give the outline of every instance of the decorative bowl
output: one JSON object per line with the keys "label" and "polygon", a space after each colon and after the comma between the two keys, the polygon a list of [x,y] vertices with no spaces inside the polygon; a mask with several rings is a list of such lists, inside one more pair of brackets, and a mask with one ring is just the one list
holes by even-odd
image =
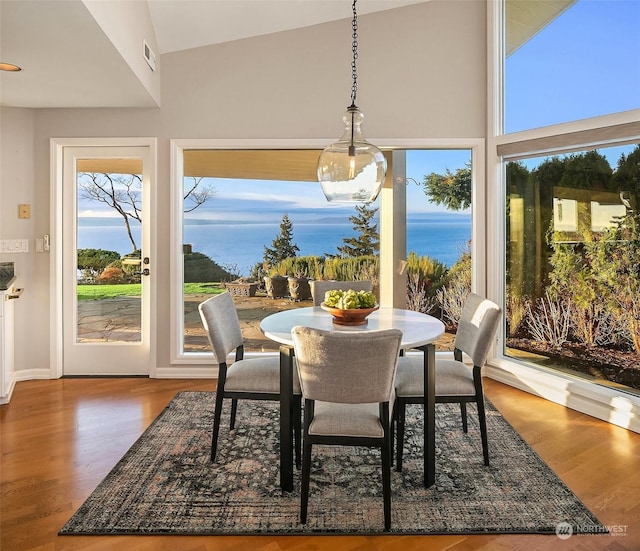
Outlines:
{"label": "decorative bowl", "polygon": [[333,318],[333,323],[340,325],[356,326],[361,325],[365,325],[367,322],[367,318],[370,314],[379,309],[379,304],[371,308],[347,309],[341,309],[327,306],[323,301],[320,306],[324,310],[330,313]]}

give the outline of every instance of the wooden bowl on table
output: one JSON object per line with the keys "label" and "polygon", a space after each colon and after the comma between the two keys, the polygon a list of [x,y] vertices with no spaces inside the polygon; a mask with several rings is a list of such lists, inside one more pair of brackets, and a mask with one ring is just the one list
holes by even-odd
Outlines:
{"label": "wooden bowl on table", "polygon": [[333,318],[333,323],[340,325],[355,326],[367,324],[367,317],[373,312],[379,309],[378,305],[371,308],[347,309],[341,309],[327,306],[323,301],[320,306],[324,310],[330,313]]}

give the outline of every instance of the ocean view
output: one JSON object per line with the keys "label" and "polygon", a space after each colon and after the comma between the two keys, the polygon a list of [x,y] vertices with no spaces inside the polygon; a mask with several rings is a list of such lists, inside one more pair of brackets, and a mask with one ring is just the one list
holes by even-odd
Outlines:
{"label": "ocean view", "polygon": [[[280,231],[279,222],[235,223],[201,220],[186,220],[184,228],[184,242],[192,245],[192,251],[205,254],[221,266],[236,266],[243,275],[248,275],[254,264],[262,261],[265,246],[270,247]],[[450,267],[456,262],[471,237],[471,218],[470,214],[423,213],[410,215],[407,224],[407,251],[435,258]],[[339,222],[331,221],[293,222],[293,241],[300,249],[299,256],[335,254],[343,239],[355,235],[351,221]],[[122,221],[116,218],[80,217],[78,231],[78,248],[91,248],[113,250],[123,254],[131,252],[131,246]],[[133,226],[135,241],[140,242],[140,226]]]}

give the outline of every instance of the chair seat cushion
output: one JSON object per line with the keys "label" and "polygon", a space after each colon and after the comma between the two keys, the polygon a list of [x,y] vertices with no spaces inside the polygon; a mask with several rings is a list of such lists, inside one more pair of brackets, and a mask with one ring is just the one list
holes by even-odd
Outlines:
{"label": "chair seat cushion", "polygon": [[383,428],[379,418],[379,403],[365,404],[344,404],[315,401],[314,417],[309,427],[309,434],[316,435],[362,437],[382,438],[383,434]]}
{"label": "chair seat cushion", "polygon": [[[435,391],[436,396],[475,396],[475,391],[472,369],[462,362],[454,360],[436,360]],[[423,357],[404,356],[399,358],[395,384],[397,397],[419,397],[424,395],[424,378]]]}
{"label": "chair seat cushion", "polygon": [[[264,393],[278,395],[280,391],[280,361],[279,357],[262,357],[239,360],[233,363],[227,370],[227,376],[225,384],[225,391],[230,392]],[[294,362],[293,392],[297,395],[301,394],[299,378],[297,369]]]}

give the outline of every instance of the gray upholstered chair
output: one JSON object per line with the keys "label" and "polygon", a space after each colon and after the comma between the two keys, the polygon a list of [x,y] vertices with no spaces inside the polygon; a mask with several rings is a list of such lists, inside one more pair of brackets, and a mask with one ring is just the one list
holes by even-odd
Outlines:
{"label": "gray upholstered chair", "polygon": [[306,524],[309,492],[312,444],[381,447],[384,514],[384,527],[388,532],[391,522],[391,485],[390,476],[392,452],[391,439],[391,414],[393,402],[394,382],[402,333],[395,329],[353,332],[327,331],[299,326],[291,329],[304,403],[304,423],[300,522]]}
{"label": "gray upholstered chair", "polygon": [[326,291],[331,290],[341,290],[345,291],[351,289],[355,291],[372,291],[373,287],[371,280],[345,281],[323,280],[314,280],[309,282],[310,284],[314,306],[319,306],[324,300]]}
{"label": "gray upholstered chair", "polygon": [[[212,348],[215,361],[219,367],[211,448],[211,460],[215,461],[223,400],[228,397],[232,400],[230,428],[234,430],[238,399],[269,400],[280,401],[280,357],[269,357],[244,359],[243,337],[235,305],[229,291],[210,298],[199,304],[198,309]],[[296,369],[293,380],[294,390],[294,410],[293,424],[297,466],[300,467],[301,425],[301,397],[299,380]],[[235,360],[231,365],[227,365],[227,358],[235,350]]]}
{"label": "gray upholstered chair", "polygon": [[[435,383],[436,403],[459,403],[461,408],[463,431],[467,433],[467,416],[466,403],[475,402],[477,406],[485,466],[489,464],[488,445],[481,369],[484,364],[498,326],[501,315],[501,308],[491,301],[471,292],[465,302],[454,341],[454,360],[436,360]],[[423,359],[419,357],[403,356],[399,360],[395,386],[396,396],[394,419],[397,424],[397,461],[396,470],[401,471],[403,448],[406,404],[422,404],[424,395],[424,374]],[[463,363],[463,352],[470,357],[473,368]]]}

